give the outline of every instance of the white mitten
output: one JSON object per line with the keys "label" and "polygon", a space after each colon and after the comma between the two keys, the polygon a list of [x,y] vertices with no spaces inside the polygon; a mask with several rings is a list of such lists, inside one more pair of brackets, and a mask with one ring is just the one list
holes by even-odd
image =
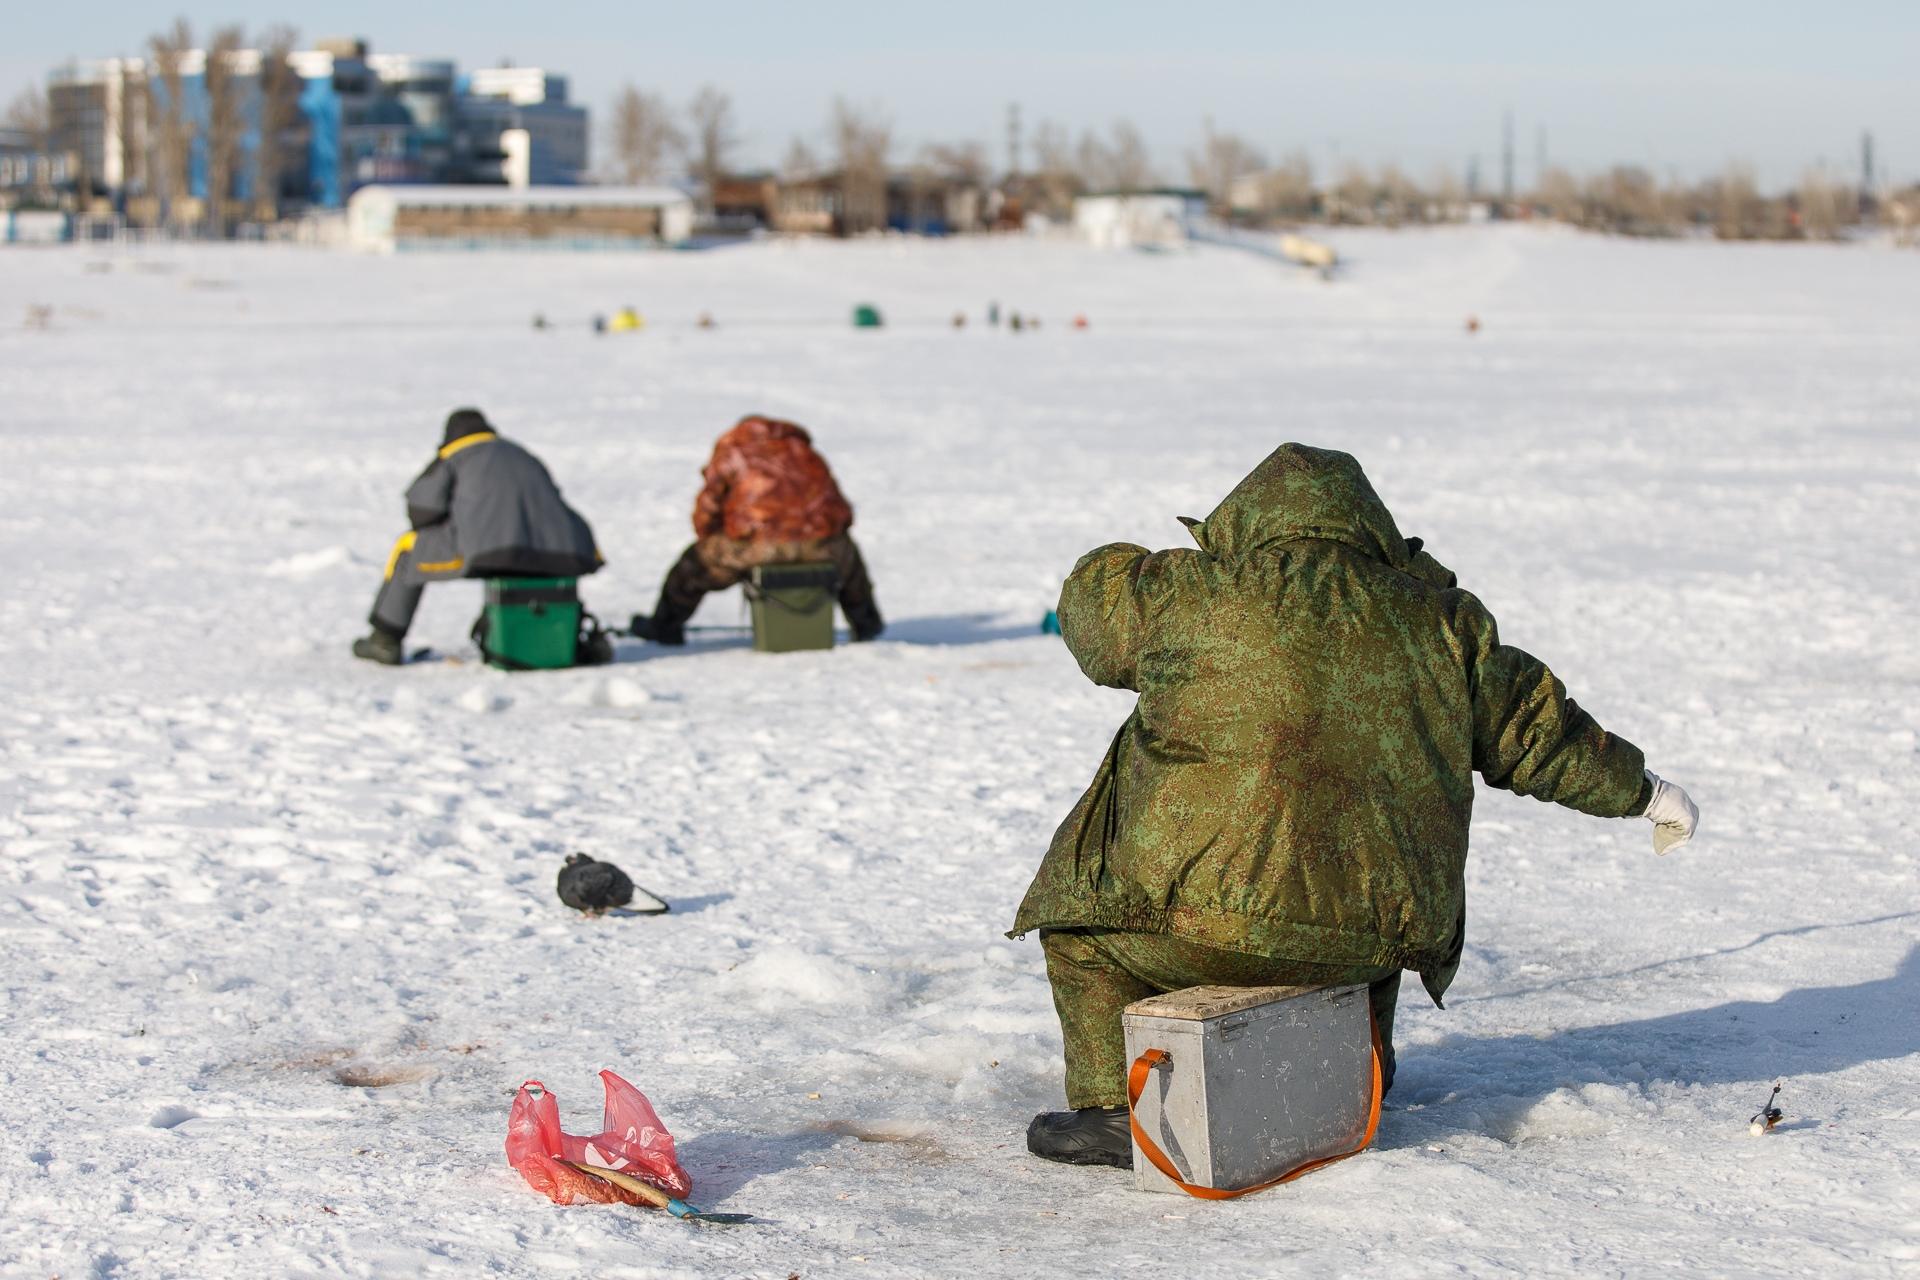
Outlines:
{"label": "white mitten", "polygon": [[1649,770],[1645,775],[1654,788],[1644,815],[1654,825],[1653,844],[1656,854],[1662,855],[1691,839],[1698,823],[1698,809],[1683,789],[1660,778]]}

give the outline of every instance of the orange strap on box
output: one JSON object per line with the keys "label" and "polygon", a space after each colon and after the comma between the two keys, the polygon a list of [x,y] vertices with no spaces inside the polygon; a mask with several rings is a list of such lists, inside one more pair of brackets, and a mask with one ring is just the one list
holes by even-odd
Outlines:
{"label": "orange strap on box", "polygon": [[1170,1057],[1164,1050],[1148,1049],[1135,1060],[1129,1071],[1128,1088],[1129,1123],[1134,1141],[1156,1169],[1191,1196],[1204,1199],[1221,1200],[1252,1194],[1290,1181],[1365,1150],[1371,1143],[1377,1131],[1382,1101],[1382,1054],[1377,1025],[1369,1009],[1369,1021],[1372,1041],[1370,1098],[1365,1128],[1358,1145],[1349,1151],[1311,1160],[1271,1180],[1238,1190],[1222,1190],[1194,1185],[1182,1179],[1173,1163],[1148,1136],[1137,1120],[1136,1107],[1151,1072]]}

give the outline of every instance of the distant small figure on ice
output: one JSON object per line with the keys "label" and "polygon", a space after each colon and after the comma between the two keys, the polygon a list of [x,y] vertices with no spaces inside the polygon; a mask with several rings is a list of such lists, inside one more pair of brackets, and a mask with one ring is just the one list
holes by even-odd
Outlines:
{"label": "distant small figure on ice", "polygon": [[403,642],[427,582],[465,578],[585,576],[603,564],[588,523],[565,502],[545,466],[522,446],[498,436],[478,410],[464,407],[449,415],[438,455],[405,492],[410,529],[394,543],[370,618],[372,633],[353,642],[355,657],[394,666],[404,661]]}
{"label": "distant small figure on ice", "polygon": [[791,422],[751,415],[721,436],[703,473],[704,486],[695,503],[693,522],[696,538],[669,571],[652,614],[632,617],[631,634],[666,645],[685,644],[685,626],[705,594],[740,584],[757,566],[830,561],[836,570],[839,603],[856,641],[874,640],[884,629],[864,560],[849,533],[854,514],[805,429]]}
{"label": "distant small figure on ice", "polygon": [[1477,315],[1471,314],[1467,316],[1465,323],[1465,330],[1468,335],[1472,335],[1477,334],[1481,327],[1481,323]]}
{"label": "distant small figure on ice", "polygon": [[1462,960],[1466,919],[1465,865],[1476,772],[1487,784],[1603,817],[1646,816],[1659,853],[1692,837],[1698,814],[1685,792],[1647,771],[1641,750],[1599,726],[1537,657],[1501,643],[1492,614],[1414,539],[1404,538],[1355,460],[1347,454],[1288,443],[1260,463],[1204,521],[1186,521],[1196,547],[1156,552],[1116,543],[1083,556],[1065,583],[1057,610],[1065,641],[1090,681],[1139,694],[1088,789],[1059,828],[1016,916],[1014,934],[1039,933],[1065,1042],[1067,1111],[1034,1117],[1028,1148],[1049,1161],[1132,1166],[1123,1011],[1133,1001],[1190,986],[1369,985],[1384,1090],[1392,1085],[1392,1028],[1403,968],[1416,971],[1437,1004]]}

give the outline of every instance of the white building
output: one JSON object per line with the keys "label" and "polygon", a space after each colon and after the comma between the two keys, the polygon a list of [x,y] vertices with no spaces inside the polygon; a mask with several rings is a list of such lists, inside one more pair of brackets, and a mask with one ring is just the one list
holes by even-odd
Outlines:
{"label": "white building", "polygon": [[545,248],[612,248],[681,243],[691,237],[694,211],[690,197],[669,187],[485,186],[372,186],[361,188],[348,201],[348,243],[355,248],[376,253],[415,249],[512,247]]}
{"label": "white building", "polygon": [[465,78],[459,113],[459,149],[469,158],[466,181],[500,181],[515,187],[576,183],[589,167],[588,112],[569,103],[567,77],[535,67],[499,67],[474,70]]}
{"label": "white building", "polygon": [[1203,192],[1184,189],[1159,189],[1150,191],[1097,193],[1074,198],[1074,225],[1080,236],[1099,247],[1168,247],[1186,242],[1190,229],[1207,216],[1207,199]]}

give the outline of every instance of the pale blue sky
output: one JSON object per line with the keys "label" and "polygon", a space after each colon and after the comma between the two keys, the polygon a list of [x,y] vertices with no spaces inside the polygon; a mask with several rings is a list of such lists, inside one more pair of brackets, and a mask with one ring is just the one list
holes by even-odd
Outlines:
{"label": "pale blue sky", "polygon": [[[799,0],[710,4],[551,0],[480,0],[438,5],[337,0],[323,5],[251,8],[191,3],[179,7],[201,31],[220,21],[290,21],[306,36],[364,34],[377,50],[453,56],[469,67],[507,59],[570,73],[576,98],[599,110],[626,78],[682,101],[706,81],[734,94],[748,161],[776,162],[795,133],[818,145],[834,93],[890,108],[903,152],[925,141],[976,138],[1003,160],[1006,104],[1018,100],[1029,127],[1046,117],[1080,128],[1127,116],[1142,127],[1167,178],[1179,176],[1206,115],[1273,152],[1305,148],[1322,171],[1392,160],[1422,178],[1443,165],[1458,173],[1476,152],[1487,184],[1498,182],[1501,111],[1515,111],[1522,182],[1530,176],[1541,126],[1552,161],[1587,171],[1619,159],[1691,177],[1745,159],[1771,184],[1787,183],[1822,158],[1842,174],[1857,174],[1860,131],[1875,132],[1882,173],[1920,180],[1920,2],[1847,0],[1831,3],[1606,0],[1602,3],[1152,4],[1019,4],[996,0],[879,4]],[[176,9],[123,0],[61,5],[29,0],[0,19],[0,100],[69,57],[134,52]]]}

